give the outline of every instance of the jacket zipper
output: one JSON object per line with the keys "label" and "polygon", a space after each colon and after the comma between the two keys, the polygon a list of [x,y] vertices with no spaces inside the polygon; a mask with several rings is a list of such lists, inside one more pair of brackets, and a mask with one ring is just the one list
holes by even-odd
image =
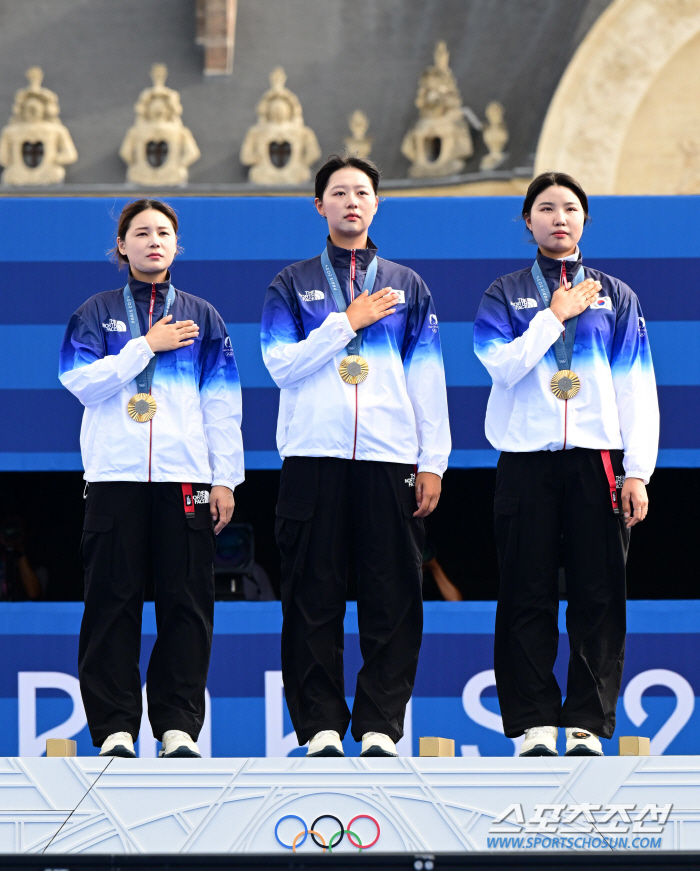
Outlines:
{"label": "jacket zipper", "polygon": [[[563,450],[566,450],[567,438],[568,403],[568,400],[565,400],[564,436]],[[560,285],[566,286],[567,280],[566,265],[566,261],[563,259],[561,272]],[[566,332],[565,328],[562,336],[565,340]]]}
{"label": "jacket zipper", "polygon": [[[359,398],[358,389],[359,385],[355,383],[355,390],[356,394],[355,399],[355,415],[354,438],[352,460],[355,460],[357,439],[358,419],[358,408]],[[351,302],[354,301],[354,285],[356,266],[355,249],[351,249],[351,255],[350,278],[350,294]]]}
{"label": "jacket zipper", "polygon": [[[152,417],[149,423],[149,446],[148,469],[148,481],[151,482],[151,468],[152,446]],[[156,286],[153,282],[149,311],[149,331],[153,324],[152,322],[156,293]],[[149,388],[149,395],[152,395],[152,384]]]}

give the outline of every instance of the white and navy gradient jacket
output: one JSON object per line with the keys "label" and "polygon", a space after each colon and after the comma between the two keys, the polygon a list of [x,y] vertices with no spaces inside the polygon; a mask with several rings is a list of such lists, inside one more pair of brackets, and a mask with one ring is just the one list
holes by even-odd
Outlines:
{"label": "white and navy gradient jacket", "polygon": [[80,440],[86,481],[191,482],[234,487],[244,479],[243,451],[241,432],[241,391],[237,367],[225,323],[208,302],[177,289],[171,310],[172,322],[191,319],[200,326],[199,336],[192,345],[159,354],[151,391],[157,403],[157,412],[149,423],[137,423],[128,416],[127,403],[138,390],[135,379],[154,355],[144,337],[149,328],[149,307],[154,297],[153,324],[162,317],[169,282],[148,285],[129,276],[129,283],[135,302],[142,336],[132,340],[123,297],[123,288],[97,294],[86,301],[69,320],[60,355],[60,381],[85,405]]}
{"label": "white and navy gradient jacket", "polygon": [[[375,291],[388,286],[401,293],[395,312],[364,329],[361,353],[370,368],[366,381],[352,386],[341,380],[337,367],[346,355],[345,345],[355,336],[346,314],[338,311],[322,268],[320,256],[291,265],[277,275],[267,292],[263,312],[261,338],[264,362],[281,392],[276,442],[281,456],[318,456],[414,464],[421,471],[443,475],[451,447],[444,371],[438,325],[431,294],[419,276],[407,267],[379,258]],[[370,240],[367,248],[350,251],[328,244],[328,253],[348,304],[361,292],[366,270],[377,252]]]}
{"label": "white and navy gradient jacket", "polygon": [[[486,437],[497,450],[510,452],[553,451],[575,447],[624,450],[625,475],[648,481],[656,463],[659,434],[659,411],[653,366],[645,323],[637,296],[625,283],[594,269],[584,267],[584,275],[603,284],[598,299],[578,317],[571,369],[581,378],[580,392],[571,400],[561,401],[550,390],[551,377],[559,370],[553,345],[566,327],[544,306],[529,267],[497,279],[484,294],[474,326],[474,350],[494,380],[486,415]],[[538,252],[537,258],[551,293],[559,287],[562,261],[549,259]],[[579,257],[566,260],[567,278],[572,281],[582,263]]]}

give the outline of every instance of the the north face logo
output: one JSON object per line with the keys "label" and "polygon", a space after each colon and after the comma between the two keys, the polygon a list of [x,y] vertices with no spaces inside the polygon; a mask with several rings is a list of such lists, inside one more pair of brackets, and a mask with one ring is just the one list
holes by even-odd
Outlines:
{"label": "the north face logo", "polygon": [[519,298],[511,302],[511,305],[517,310],[522,310],[530,308],[537,308],[537,302],[535,299],[527,298]]}
{"label": "the north face logo", "polygon": [[109,319],[108,321],[102,324],[103,328],[107,331],[122,332],[126,332],[126,327],[125,323],[119,320]]}
{"label": "the north face logo", "polygon": [[196,491],[194,494],[194,504],[208,504],[210,501],[210,496],[209,491],[205,490],[203,491]]}
{"label": "the north face logo", "polygon": [[415,477],[416,479],[415,473],[412,473],[406,480],[405,478],[405,483],[410,487],[414,487],[415,485]]}
{"label": "the north face logo", "polygon": [[300,297],[304,302],[319,301],[325,298],[324,292],[315,288],[314,290],[300,292]]}

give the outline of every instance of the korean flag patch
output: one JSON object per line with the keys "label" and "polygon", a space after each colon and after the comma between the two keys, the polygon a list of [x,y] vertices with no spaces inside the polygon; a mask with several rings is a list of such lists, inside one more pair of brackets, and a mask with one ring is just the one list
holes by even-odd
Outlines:
{"label": "korean flag patch", "polygon": [[613,310],[611,297],[606,296],[600,296],[588,307],[593,310],[598,309],[606,309],[610,311]]}

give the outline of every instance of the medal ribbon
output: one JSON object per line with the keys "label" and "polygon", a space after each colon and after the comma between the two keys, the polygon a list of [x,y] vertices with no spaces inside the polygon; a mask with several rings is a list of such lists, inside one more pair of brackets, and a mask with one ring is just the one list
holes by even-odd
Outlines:
{"label": "medal ribbon", "polygon": [[[335,271],[330,261],[327,249],[324,249],[321,255],[321,263],[334,300],[340,313],[345,312],[348,306],[339,284]],[[373,290],[378,268],[376,254],[368,268],[364,280],[362,292],[367,290],[370,295]],[[359,355],[362,345],[363,329],[358,329],[355,337],[346,346],[347,355]]]}
{"label": "medal ribbon", "polygon": [[[123,292],[126,311],[132,338],[136,339],[142,336],[135,304],[128,282]],[[138,393],[150,393],[153,378],[157,363],[158,356],[157,352],[144,369],[136,378]],[[170,283],[165,303],[163,317],[167,316],[175,298],[175,290]]]}
{"label": "medal ribbon", "polygon": [[[564,336],[559,336],[554,346],[557,362],[560,370],[570,370],[578,316],[578,315],[566,321]],[[530,270],[546,309],[550,307],[552,297],[541,269],[540,264],[536,261]],[[580,266],[572,282],[572,286],[579,284],[585,279],[584,268]]]}

